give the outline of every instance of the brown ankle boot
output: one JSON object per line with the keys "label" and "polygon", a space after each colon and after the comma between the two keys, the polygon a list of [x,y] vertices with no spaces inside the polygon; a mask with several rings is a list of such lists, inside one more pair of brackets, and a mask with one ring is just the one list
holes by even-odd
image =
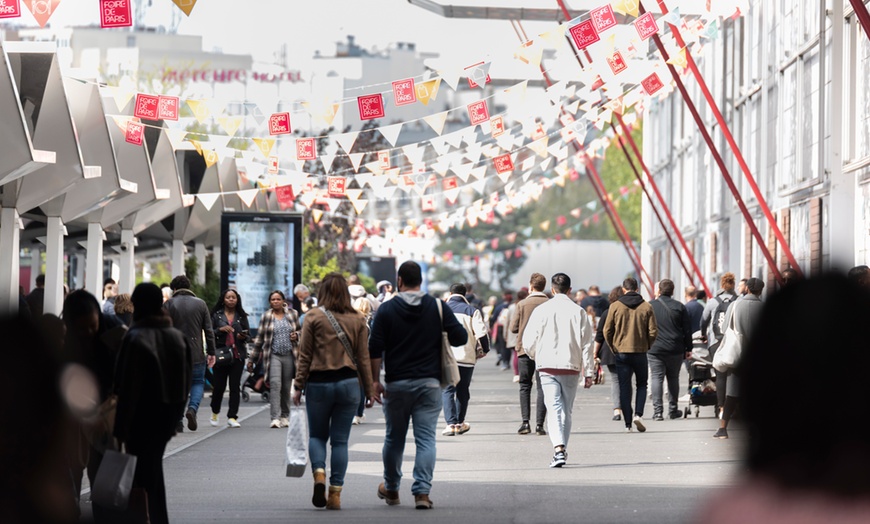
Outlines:
{"label": "brown ankle boot", "polygon": [[317,469],[313,471],[314,481],[314,486],[312,502],[315,507],[322,508],[327,505],[326,494],[326,477],[324,469]]}
{"label": "brown ankle boot", "polygon": [[326,505],[326,509],[331,510],[341,510],[340,498],[342,487],[338,486],[329,486],[329,490],[328,499]]}

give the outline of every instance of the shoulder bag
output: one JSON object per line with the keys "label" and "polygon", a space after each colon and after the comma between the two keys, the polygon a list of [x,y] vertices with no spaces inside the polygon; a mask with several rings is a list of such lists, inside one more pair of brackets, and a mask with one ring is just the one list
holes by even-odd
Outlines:
{"label": "shoulder bag", "polygon": [[323,311],[335,331],[347,354],[357,369],[357,373],[359,377],[359,369],[350,344],[349,339],[334,316],[330,311],[323,309]]}
{"label": "shoulder bag", "polygon": [[721,342],[714,355],[713,362],[713,367],[720,372],[727,372],[733,369],[739,361],[742,353],[743,338],[742,334],[735,329],[734,319],[736,312],[734,311],[730,322],[723,334]]}
{"label": "shoulder bag", "polygon": [[436,298],[436,302],[441,322],[441,362],[442,372],[441,387],[454,386],[460,382],[460,374],[458,364],[448,339],[448,336],[443,327],[443,320],[442,301]]}

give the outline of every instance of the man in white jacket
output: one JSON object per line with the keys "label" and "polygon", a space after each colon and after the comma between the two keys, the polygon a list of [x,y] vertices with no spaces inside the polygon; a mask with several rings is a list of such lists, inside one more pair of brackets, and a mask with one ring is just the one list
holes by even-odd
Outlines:
{"label": "man in white jacket", "polygon": [[567,461],[567,445],[571,430],[573,405],[577,390],[581,371],[585,373],[584,388],[589,388],[593,383],[594,366],[592,326],[585,311],[570,298],[571,286],[570,276],[558,272],[551,280],[552,299],[540,305],[533,311],[523,335],[522,344],[525,351],[536,363],[548,413],[547,422],[549,436],[554,447],[554,455],[550,467],[562,467]]}

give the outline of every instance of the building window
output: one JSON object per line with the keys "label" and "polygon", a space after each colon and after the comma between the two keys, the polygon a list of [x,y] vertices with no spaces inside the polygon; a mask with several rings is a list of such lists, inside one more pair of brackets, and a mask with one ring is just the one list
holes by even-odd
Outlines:
{"label": "building window", "polygon": [[801,125],[801,158],[798,181],[802,182],[819,175],[818,171],[819,165],[819,83],[820,79],[819,48],[815,46],[811,52],[803,57],[802,86],[802,98],[800,115]]}
{"label": "building window", "polygon": [[792,63],[781,75],[782,94],[781,98],[782,106],[782,119],[779,123],[777,136],[773,140],[779,139],[782,146],[781,157],[782,161],[778,173],[778,189],[782,189],[792,185],[797,177],[796,153],[797,149],[796,137],[798,120],[796,103],[797,87],[797,63]]}

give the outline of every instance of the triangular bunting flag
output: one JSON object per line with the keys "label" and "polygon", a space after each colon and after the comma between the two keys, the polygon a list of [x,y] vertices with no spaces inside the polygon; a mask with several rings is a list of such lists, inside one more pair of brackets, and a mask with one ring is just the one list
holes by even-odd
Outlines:
{"label": "triangular bunting flag", "polygon": [[463,136],[461,131],[456,131],[446,135],[442,135],[442,138],[447,141],[447,143],[456,148],[459,148],[461,145]]}
{"label": "triangular bunting flag", "polygon": [[358,215],[362,213],[362,212],[365,208],[368,202],[368,200],[362,199],[360,200],[352,200],[351,202],[355,210]]}
{"label": "triangular bunting flag", "polygon": [[211,115],[211,110],[209,106],[205,101],[197,100],[186,100],[187,103],[197,121],[202,125]]}
{"label": "triangular bunting flag", "polygon": [[445,155],[449,150],[450,144],[442,137],[435,137],[429,141],[430,144],[435,150],[438,155],[441,156]]}
{"label": "triangular bunting flag", "polygon": [[189,17],[191,13],[196,4],[197,0],[173,0],[173,3],[180,9]]}
{"label": "triangular bunting flag", "polygon": [[486,181],[487,180],[483,179],[475,182],[471,184],[471,187],[480,194],[482,195],[485,193]]}
{"label": "triangular bunting flag", "polygon": [[217,152],[213,150],[203,150],[202,154],[208,168],[209,168],[216,164],[219,160],[219,156]]}
{"label": "triangular bunting flag", "polygon": [[348,155],[349,158],[354,167],[354,171],[357,172],[359,171],[360,163],[366,153],[353,153]]}
{"label": "triangular bunting flag", "polygon": [[386,186],[379,189],[376,189],[375,192],[376,197],[381,199],[390,200],[393,196],[398,188],[395,186]]}
{"label": "triangular bunting flag", "polygon": [[182,143],[187,135],[187,131],[182,129],[174,129],[166,128],[165,131],[172,147],[175,150],[179,149]]}
{"label": "triangular bunting flag", "polygon": [[448,115],[448,111],[444,111],[433,115],[424,116],[423,118],[426,123],[434,130],[436,134],[441,135],[444,126]]}
{"label": "triangular bunting flag", "polygon": [[424,105],[428,105],[429,102],[435,100],[440,86],[441,78],[436,78],[422,83],[415,86],[417,98]]}
{"label": "triangular bunting flag", "polygon": [[324,213],[322,210],[318,209],[312,209],[311,212],[312,217],[315,223],[319,223]]}
{"label": "triangular bunting flag", "polygon": [[219,197],[221,193],[204,193],[196,195],[199,199],[202,204],[207,210],[211,210],[211,209]]}
{"label": "triangular bunting flag", "polygon": [[440,70],[437,72],[441,75],[441,79],[455,91],[457,91],[459,82],[461,76],[463,71],[460,69],[455,68],[451,68],[446,70]]}
{"label": "triangular bunting flag", "polygon": [[402,123],[399,123],[388,126],[380,127],[378,129],[384,138],[390,143],[394,148],[402,128]]}
{"label": "triangular bunting flag", "polygon": [[44,28],[55,11],[61,0],[51,0],[47,1],[28,1],[22,2],[33,15],[40,27]]}
{"label": "triangular bunting flag", "polygon": [[354,144],[359,134],[358,130],[357,132],[351,132],[339,134],[334,136],[335,141],[343,148],[346,153],[350,154]]}
{"label": "triangular bunting flag", "polygon": [[252,140],[266,159],[268,160],[276,141],[276,139],[271,138],[267,139],[263,138],[252,138]]}
{"label": "triangular bunting flag", "polygon": [[443,193],[447,199],[450,204],[454,204],[460,192],[460,188],[456,188],[452,189],[446,190]]}
{"label": "triangular bunting flag", "polygon": [[119,111],[123,111],[127,105],[136,93],[135,90],[127,87],[118,86],[111,89],[114,100]]}
{"label": "triangular bunting flag", "polygon": [[348,199],[352,201],[357,200],[359,199],[363,192],[363,190],[361,189],[345,189],[345,192]]}
{"label": "triangular bunting flag", "polygon": [[325,173],[329,174],[331,171],[333,162],[335,158],[336,154],[334,153],[329,153],[323,152],[319,157],[322,163]]}
{"label": "triangular bunting flag", "polygon": [[473,168],[469,173],[477,179],[481,180],[485,178],[486,171],[488,166],[486,164]]}
{"label": "triangular bunting flag", "polygon": [[242,118],[237,116],[235,117],[229,117],[223,116],[218,118],[217,117],[217,122],[226,133],[230,137],[234,136],[237,131],[241,126],[243,122]]}
{"label": "triangular bunting flag", "polygon": [[384,188],[389,180],[389,177],[384,175],[374,175],[369,181],[369,186],[376,192]]}
{"label": "triangular bunting flag", "polygon": [[452,170],[464,183],[468,181],[473,165],[469,163],[452,166]]}
{"label": "triangular bunting flag", "polygon": [[539,157],[545,158],[548,156],[547,151],[549,136],[544,137],[528,144],[528,148],[536,153]]}
{"label": "triangular bunting flag", "polygon": [[422,159],[425,152],[425,148],[421,147],[416,143],[414,143],[402,147],[403,152],[410,162],[410,163],[415,164],[422,162]]}
{"label": "triangular bunting flag", "polygon": [[242,201],[247,207],[251,207],[257,196],[260,190],[257,189],[249,189],[243,190],[237,193],[239,197]]}

